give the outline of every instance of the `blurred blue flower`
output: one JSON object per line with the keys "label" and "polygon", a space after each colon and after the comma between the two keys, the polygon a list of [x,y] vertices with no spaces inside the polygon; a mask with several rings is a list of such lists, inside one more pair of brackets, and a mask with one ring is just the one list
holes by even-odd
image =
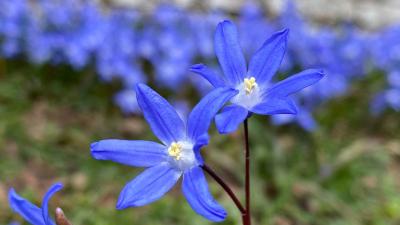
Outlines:
{"label": "blurred blue flower", "polygon": [[[104,6],[94,0],[42,0],[36,1],[14,0],[12,1],[0,1],[0,54],[2,58],[25,57],[33,64],[66,64],[77,70],[94,65],[96,71],[102,81],[108,82],[116,78],[123,82],[123,89],[131,89],[137,82],[146,82],[149,78],[143,74],[143,69],[152,71],[152,80],[159,87],[175,90],[183,86],[185,82],[191,82],[201,95],[207,93],[211,87],[205,82],[188,75],[188,69],[194,60],[200,60],[209,65],[215,64],[215,58],[212,38],[216,23],[228,15],[222,11],[194,11],[185,9],[172,4],[160,4],[150,13],[138,13],[137,9],[109,8],[104,11]],[[338,96],[345,94],[354,81],[377,67],[388,74],[400,68],[400,25],[393,25],[373,33],[364,31],[349,22],[335,26],[321,26],[317,27],[306,18],[302,16],[293,0],[287,0],[283,10],[276,20],[270,20],[257,1],[245,1],[236,19],[240,36],[238,38],[245,57],[250,58],[274,29],[285,28],[290,29],[287,50],[279,69],[282,72],[292,72],[302,68],[322,68],[327,78],[313,86],[307,95],[301,96],[301,102],[309,97],[315,106]],[[396,105],[391,96],[398,91],[388,91],[394,89],[389,83],[389,87],[377,94],[384,104],[384,108]],[[115,96],[115,102],[122,107],[126,106],[123,95],[129,99],[129,92],[122,91]]]}
{"label": "blurred blue flower", "polygon": [[275,29],[273,25],[268,21],[264,11],[262,10],[262,6],[254,1],[247,1],[242,7],[238,19],[238,28],[240,35],[239,37],[241,46],[243,50],[246,57],[249,57],[255,53],[258,47],[262,45],[266,38],[272,34]]}
{"label": "blurred blue flower", "polygon": [[157,47],[156,42],[157,32],[154,26],[149,25],[145,26],[144,26],[142,30],[138,33],[136,41],[137,41],[137,54],[141,57],[145,59],[150,61],[152,59],[156,57],[157,53]]}
{"label": "blurred blue flower", "polygon": [[400,37],[400,25],[396,25],[387,28],[382,32],[377,34],[374,38],[373,45],[371,45],[373,57],[373,62],[374,60],[376,66],[381,69],[385,71],[397,70],[400,66],[400,42],[398,41]]}
{"label": "blurred blue flower", "polygon": [[14,189],[10,189],[9,194],[9,200],[10,206],[13,210],[19,214],[28,222],[33,225],[56,225],[50,217],[48,211],[48,203],[52,196],[57,192],[62,189],[62,183],[56,183],[49,188],[43,199],[42,204],[42,208],[40,208],[20,196],[16,193]]}
{"label": "blurred blue flower", "polygon": [[395,70],[390,72],[389,73],[387,77],[387,81],[390,87],[398,89],[400,89],[400,68],[399,70]]}
{"label": "blurred blue flower", "polygon": [[340,68],[343,74],[349,78],[358,77],[365,75],[367,71],[367,61],[370,57],[369,55],[368,46],[369,42],[368,37],[359,30],[353,25],[346,24],[342,30],[342,34],[335,43],[336,54],[336,58],[340,63],[341,66],[337,67]]}
{"label": "blurred blue flower", "polygon": [[0,39],[2,43],[0,47],[0,55],[6,58],[10,58],[15,56],[22,52],[22,44],[24,35],[24,26],[29,10],[26,0],[16,0],[14,1],[0,1]]}
{"label": "blurred blue flower", "polygon": [[135,11],[119,10],[117,11],[113,11],[109,17],[105,22],[103,30],[103,40],[100,42],[108,44],[101,44],[96,50],[97,70],[103,80],[108,81],[112,80],[114,78],[120,78],[123,80],[127,80],[132,83],[125,86],[129,86],[133,83],[142,82],[146,79],[142,75],[141,70],[137,64],[137,48],[135,41],[137,37],[134,29],[132,29],[137,21],[137,15]]}
{"label": "blurred blue flower", "polygon": [[97,142],[91,144],[91,153],[94,158],[100,160],[109,160],[135,167],[149,167],[145,171],[127,184],[123,189],[118,200],[117,209],[121,209],[146,205],[159,199],[172,188],[181,176],[183,177],[182,191],[194,211],[212,221],[223,221],[226,216],[225,210],[214,200],[209,192],[207,182],[200,166],[204,163],[200,153],[201,147],[208,144],[209,138],[207,132],[212,119],[225,102],[237,93],[234,89],[226,88],[218,88],[208,94],[197,104],[189,115],[186,123],[183,122],[178,114],[168,102],[157,93],[144,84],[137,84],[136,92],[139,105],[154,134],[159,138],[162,144],[150,141],[134,140],[135,141],[110,139]]}
{"label": "blurred blue flower", "polygon": [[130,88],[119,91],[114,97],[114,102],[117,104],[124,114],[128,115],[135,114],[139,113],[140,111],[139,107],[137,102],[136,93],[133,89],[128,89]]}
{"label": "blurred blue flower", "polygon": [[220,77],[211,70],[202,64],[194,65],[191,70],[207,79],[214,87],[230,87],[237,90],[238,94],[230,100],[232,105],[225,107],[221,113],[217,115],[215,119],[219,132],[224,133],[229,133],[235,131],[240,123],[244,121],[249,115],[249,112],[263,115],[284,114],[295,114],[297,111],[295,104],[288,96],[301,90],[306,87],[315,83],[323,77],[323,73],[319,70],[306,70],[277,83],[272,84],[271,79],[278,69],[283,58],[286,48],[288,30],[284,30],[276,33],[270,37],[254,55],[251,59],[248,68],[239,44],[236,27],[229,21],[223,21],[218,26],[215,35],[215,50],[220,64],[225,76],[224,78]]}
{"label": "blurred blue flower", "polygon": [[16,221],[14,221],[8,224],[9,225],[20,225],[20,223]]}
{"label": "blurred blue flower", "polygon": [[188,69],[195,55],[195,44],[192,39],[193,37],[190,26],[190,20],[186,20],[189,16],[180,9],[169,5],[161,4],[155,11],[153,17],[156,23],[155,26],[156,34],[153,41],[156,46],[157,51],[153,55],[150,60],[154,68],[156,82],[164,87],[174,90],[181,86],[184,81],[187,81]]}
{"label": "blurred blue flower", "polygon": [[387,76],[387,82],[389,86],[387,89],[380,92],[376,94],[375,95],[372,100],[370,105],[370,109],[373,115],[378,115],[384,111],[388,106],[396,111],[400,111],[400,71],[395,70],[397,71],[391,71]]}
{"label": "blurred blue flower", "polygon": [[225,17],[223,13],[219,11],[212,11],[205,14],[204,13],[194,12],[189,15],[191,32],[193,36],[191,41],[195,43],[194,47],[198,56],[204,59],[214,59],[213,36],[215,30],[215,26]]}

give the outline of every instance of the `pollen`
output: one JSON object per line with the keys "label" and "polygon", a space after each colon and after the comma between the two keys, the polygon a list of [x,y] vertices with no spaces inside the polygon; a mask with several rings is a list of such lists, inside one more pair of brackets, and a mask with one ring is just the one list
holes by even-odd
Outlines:
{"label": "pollen", "polygon": [[254,89],[257,85],[256,80],[254,77],[249,77],[251,78],[245,78],[244,81],[244,86],[246,93],[246,95],[248,95],[252,93]]}
{"label": "pollen", "polygon": [[173,142],[168,149],[168,153],[169,155],[177,160],[180,160],[181,156],[182,149],[182,145],[179,143]]}

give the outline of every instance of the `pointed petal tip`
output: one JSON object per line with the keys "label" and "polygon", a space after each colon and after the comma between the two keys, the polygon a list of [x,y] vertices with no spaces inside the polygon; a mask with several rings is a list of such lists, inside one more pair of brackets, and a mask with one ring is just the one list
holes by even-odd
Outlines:
{"label": "pointed petal tip", "polygon": [[90,144],[90,151],[91,155],[94,159],[101,160],[101,158],[98,153],[99,149],[99,143],[100,141],[96,142],[94,142]]}
{"label": "pointed petal tip", "polygon": [[326,74],[323,69],[317,69],[318,73],[321,77],[322,79],[325,75],[326,77]]}
{"label": "pointed petal tip", "polygon": [[284,29],[278,32],[280,36],[281,34],[283,36],[285,41],[287,41],[288,35],[289,37],[290,30],[287,28]]}
{"label": "pointed petal tip", "polygon": [[59,190],[63,188],[63,184],[61,182],[57,182],[54,184],[53,185],[51,188],[53,188],[58,191]]}
{"label": "pointed petal tip", "polygon": [[122,191],[120,195],[120,196],[117,201],[116,208],[118,210],[122,210],[132,207],[142,206],[140,205],[135,205],[135,203],[131,201],[131,203],[130,201],[128,205],[128,203],[122,194]]}
{"label": "pointed petal tip", "polygon": [[99,141],[95,142],[94,142],[90,144],[90,148],[92,152],[96,150],[99,143]]}
{"label": "pointed petal tip", "polygon": [[117,201],[116,208],[118,210],[123,210],[129,207],[125,202],[125,198],[123,197],[122,192],[121,192],[119,197]]}
{"label": "pointed petal tip", "polygon": [[14,199],[18,197],[19,197],[14,188],[10,188],[8,194],[8,198],[10,206],[14,211]]}
{"label": "pointed petal tip", "polygon": [[281,30],[280,30],[275,33],[275,35],[280,36],[284,36],[285,38],[285,40],[288,36],[290,32],[290,29],[289,28],[285,28]]}
{"label": "pointed petal tip", "polygon": [[16,202],[14,202],[19,200],[17,199],[21,199],[21,198],[15,190],[14,188],[10,188],[8,194],[8,198],[10,206],[12,210],[15,210],[16,206]]}
{"label": "pointed petal tip", "polygon": [[124,210],[126,208],[123,203],[122,201],[118,200],[117,204],[116,205],[116,209],[119,210]]}
{"label": "pointed petal tip", "polygon": [[310,71],[308,72],[313,73],[320,79],[321,79],[326,76],[326,75],[325,71],[321,68],[317,68],[313,69],[309,69],[305,71]]}
{"label": "pointed petal tip", "polygon": [[221,214],[217,215],[218,216],[211,221],[215,222],[221,222],[225,220],[227,216],[227,212],[223,209],[222,210],[224,211],[218,212]]}
{"label": "pointed petal tip", "polygon": [[229,130],[222,128],[220,129],[218,129],[219,134],[221,134],[225,135],[230,133],[234,131],[235,130]]}
{"label": "pointed petal tip", "polygon": [[293,105],[290,109],[289,114],[297,115],[298,113],[298,109],[296,105]]}
{"label": "pointed petal tip", "polygon": [[223,208],[221,208],[218,212],[214,212],[215,214],[211,217],[205,217],[209,220],[213,222],[218,222],[216,223],[222,222],[226,219],[228,214],[227,213],[225,209]]}
{"label": "pointed petal tip", "polygon": [[8,198],[10,209],[14,212],[18,212],[18,204],[17,202],[22,199],[16,192],[14,188],[10,188],[8,194]]}
{"label": "pointed petal tip", "polygon": [[223,221],[227,217],[227,213],[225,209],[215,200],[209,191],[207,181],[205,177],[203,172],[200,167],[195,167],[190,170],[186,171],[183,178],[182,191],[192,209],[198,214],[211,221],[215,222],[219,222]]}
{"label": "pointed petal tip", "polygon": [[229,25],[233,24],[232,21],[231,21],[227,19],[226,19],[222,21],[218,24],[225,25]]}
{"label": "pointed petal tip", "polygon": [[197,64],[195,64],[190,67],[189,70],[193,72],[195,72],[197,70],[204,68],[205,65],[201,63]]}
{"label": "pointed petal tip", "polygon": [[141,83],[137,83],[135,87],[136,91],[137,92],[141,92],[145,89],[151,88],[146,85],[147,84]]}
{"label": "pointed petal tip", "polygon": [[216,29],[218,30],[221,29],[223,30],[230,26],[236,27],[235,26],[235,25],[232,21],[228,20],[224,20],[220,22],[219,22]]}
{"label": "pointed petal tip", "polygon": [[11,187],[9,190],[9,195],[11,195],[15,193],[16,193],[14,188]]}
{"label": "pointed petal tip", "polygon": [[287,35],[288,33],[289,35],[290,29],[288,28],[286,28],[281,31],[282,33]]}
{"label": "pointed petal tip", "polygon": [[286,100],[288,103],[287,111],[284,113],[282,114],[288,114],[297,115],[299,110],[298,109],[298,108],[295,102],[294,101],[293,102],[290,98]]}
{"label": "pointed petal tip", "polygon": [[137,99],[139,95],[149,91],[153,91],[155,92],[151,87],[144,83],[137,83],[135,86],[135,90],[137,95]]}

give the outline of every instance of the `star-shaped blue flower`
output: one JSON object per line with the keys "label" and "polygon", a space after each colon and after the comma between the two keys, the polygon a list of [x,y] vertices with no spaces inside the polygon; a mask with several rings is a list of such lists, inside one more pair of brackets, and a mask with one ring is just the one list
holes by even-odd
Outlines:
{"label": "star-shaped blue flower", "polygon": [[52,196],[57,192],[63,188],[62,183],[56,183],[49,188],[43,199],[42,208],[40,208],[20,196],[16,193],[14,189],[10,189],[9,194],[9,200],[10,206],[13,210],[19,214],[28,222],[33,225],[55,225],[54,221],[50,217],[48,211],[48,203]]}
{"label": "star-shaped blue flower", "polygon": [[150,141],[136,140],[118,140],[112,139],[99,141],[91,144],[91,153],[94,158],[100,160],[109,160],[131,166],[148,168],[125,186],[121,192],[117,204],[117,209],[142,206],[158,200],[172,188],[181,176],[183,178],[182,191],[193,210],[211,221],[223,221],[226,216],[225,210],[214,200],[209,191],[205,177],[200,166],[204,163],[200,153],[200,148],[208,143],[209,139],[207,133],[211,121],[220,108],[238,92],[230,88],[217,88],[204,97],[194,108],[189,115],[185,124],[178,114],[166,100],[149,87],[143,84],[138,84],[136,88],[138,103],[153,132],[160,140],[162,144]]}
{"label": "star-shaped blue flower", "polygon": [[209,81],[215,88],[224,87],[230,87],[237,90],[239,93],[230,100],[232,104],[224,108],[221,113],[217,115],[215,119],[217,127],[220,133],[229,133],[235,131],[241,122],[242,122],[252,113],[264,115],[283,114],[295,114],[297,111],[295,104],[288,96],[300,90],[317,82],[324,76],[322,71],[313,69],[303,71],[277,83],[271,83],[271,79],[278,69],[284,56],[286,50],[288,30],[283,30],[272,35],[251,58],[248,68],[240,46],[236,27],[231,21],[224,21],[218,24],[215,34],[214,45],[215,51],[221,67],[224,73],[225,77],[221,77],[203,64],[199,64],[192,66],[191,71],[199,74]]}

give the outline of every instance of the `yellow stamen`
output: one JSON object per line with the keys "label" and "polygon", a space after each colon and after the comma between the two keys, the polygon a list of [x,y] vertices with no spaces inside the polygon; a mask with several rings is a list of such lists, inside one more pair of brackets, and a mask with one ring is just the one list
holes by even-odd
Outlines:
{"label": "yellow stamen", "polygon": [[176,160],[180,160],[181,157],[182,145],[178,143],[174,142],[170,145],[170,146],[168,150],[169,155],[175,158]]}
{"label": "yellow stamen", "polygon": [[254,77],[249,77],[251,78],[246,78],[244,79],[244,83],[246,94],[247,95],[249,95],[254,89],[257,85],[256,80]]}

